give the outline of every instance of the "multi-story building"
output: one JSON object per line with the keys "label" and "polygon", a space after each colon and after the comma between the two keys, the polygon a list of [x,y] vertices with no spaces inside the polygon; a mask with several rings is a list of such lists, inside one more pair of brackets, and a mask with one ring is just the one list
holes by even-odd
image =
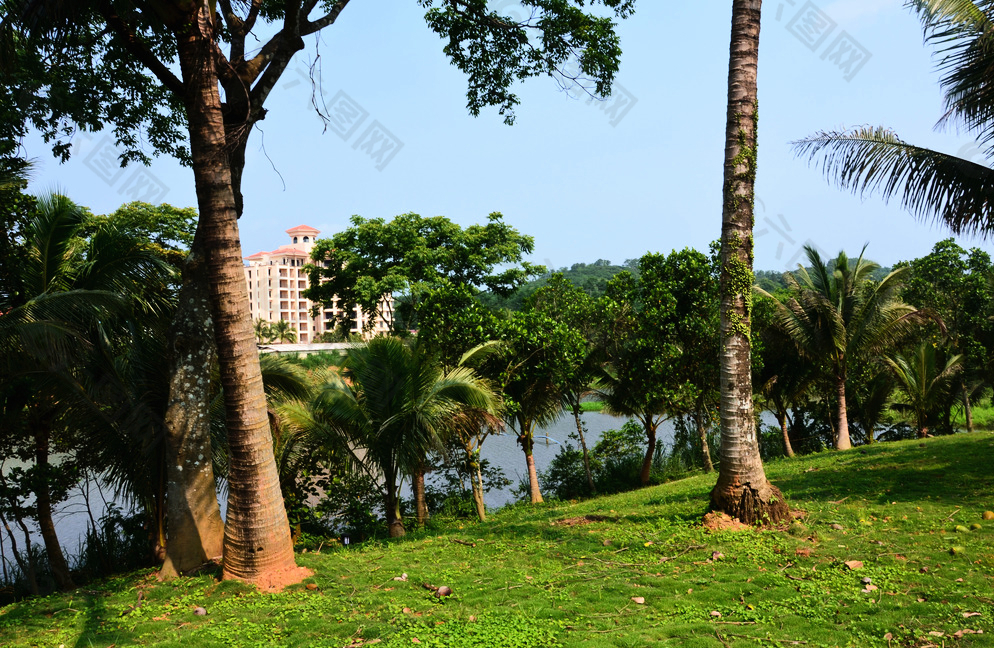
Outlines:
{"label": "multi-story building", "polygon": [[[322,308],[315,317],[310,313],[314,304],[301,294],[309,285],[304,266],[310,262],[310,254],[319,230],[303,224],[285,231],[290,236],[290,243],[268,252],[259,252],[245,258],[245,272],[253,321],[261,319],[271,322],[284,319],[290,323],[300,343],[314,343],[325,331],[332,331],[336,325],[335,317],[340,313],[336,298],[331,308]],[[386,295],[381,303],[375,322],[369,331],[363,331],[366,320],[360,308],[356,308],[352,333],[364,333],[367,337],[390,331],[392,325],[393,307],[392,296]]]}

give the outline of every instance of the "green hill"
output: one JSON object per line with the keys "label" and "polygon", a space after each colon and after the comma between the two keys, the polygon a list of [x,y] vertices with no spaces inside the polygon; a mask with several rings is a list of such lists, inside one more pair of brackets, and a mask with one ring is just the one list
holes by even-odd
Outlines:
{"label": "green hill", "polygon": [[[831,452],[768,464],[768,472],[801,514],[791,526],[776,530],[710,531],[700,524],[714,475],[703,475],[639,491],[581,502],[517,507],[497,513],[488,524],[451,520],[401,540],[343,548],[337,545],[299,555],[299,563],[313,570],[312,590],[300,585],[279,594],[263,594],[233,582],[217,583],[209,574],[160,585],[149,572],[126,575],[67,594],[27,601],[0,609],[0,646],[370,646],[640,646],[884,646],[994,646],[994,521],[982,521],[983,511],[994,509],[994,434],[976,433],[911,442],[880,444],[842,453]],[[450,586],[453,595],[441,599],[424,586]],[[207,609],[206,616],[194,615],[197,605]]]}

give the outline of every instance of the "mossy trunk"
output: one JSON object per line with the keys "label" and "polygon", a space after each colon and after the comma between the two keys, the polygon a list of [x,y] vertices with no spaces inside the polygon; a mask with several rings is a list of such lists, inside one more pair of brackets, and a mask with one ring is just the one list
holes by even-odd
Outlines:
{"label": "mossy trunk", "polygon": [[789,512],[780,492],[768,482],[760,456],[753,409],[750,347],[753,274],[753,213],[758,113],[757,79],[761,9],[762,0],[733,0],[730,48],[722,211],[720,303],[721,321],[721,457],[718,481],[711,494],[711,508],[726,513],[747,523],[759,521],[774,523],[786,518]]}
{"label": "mossy trunk", "polygon": [[579,404],[575,404],[572,408],[582,451],[585,473],[589,488],[592,495],[596,494],[596,489],[592,475],[590,464],[589,453],[585,439],[584,428],[581,416],[581,412]]}
{"label": "mossy trunk", "polygon": [[650,482],[651,476],[652,460],[655,452],[657,441],[657,425],[650,416],[643,421],[647,442],[647,446],[640,473],[640,485],[647,486]]}

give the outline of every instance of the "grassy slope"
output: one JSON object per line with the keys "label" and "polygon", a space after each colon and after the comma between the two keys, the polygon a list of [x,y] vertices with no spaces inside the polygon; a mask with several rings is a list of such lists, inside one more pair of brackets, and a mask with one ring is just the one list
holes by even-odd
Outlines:
{"label": "grassy slope", "polygon": [[[783,531],[708,532],[699,524],[714,476],[702,476],[618,496],[504,511],[487,524],[459,522],[397,541],[299,555],[299,562],[314,570],[315,591],[297,587],[279,595],[259,594],[237,583],[215,583],[208,575],[159,585],[150,573],[132,574],[65,595],[30,601],[0,610],[0,646],[356,646],[379,639],[381,646],[645,646],[651,644],[712,647],[769,645],[844,646],[994,646],[994,521],[969,534],[952,532],[954,525],[979,522],[984,509],[994,509],[994,434],[978,433],[918,442],[905,442],[772,463],[767,470],[795,506],[808,512],[804,522]],[[577,527],[551,523],[588,514],[607,518]],[[450,585],[455,595],[440,601],[420,584]],[[956,640],[948,635],[962,629],[985,630]],[[877,590],[863,593],[862,577],[870,577]],[[861,560],[864,567],[851,572],[843,562]],[[199,604],[209,610],[206,617],[192,613]],[[950,555],[951,546],[962,546],[962,554]],[[392,580],[406,571],[408,581]],[[144,604],[133,608],[142,591]]]}

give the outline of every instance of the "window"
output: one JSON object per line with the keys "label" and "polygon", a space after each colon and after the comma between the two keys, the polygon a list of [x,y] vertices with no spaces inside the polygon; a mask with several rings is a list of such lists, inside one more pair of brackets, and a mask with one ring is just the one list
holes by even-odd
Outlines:
{"label": "window", "polygon": [[296,237],[293,237],[293,242],[295,245],[298,241],[298,237],[294,236]]}
{"label": "window", "polygon": [[308,236],[304,236],[303,238],[303,242],[305,243],[309,242],[309,238]]}

